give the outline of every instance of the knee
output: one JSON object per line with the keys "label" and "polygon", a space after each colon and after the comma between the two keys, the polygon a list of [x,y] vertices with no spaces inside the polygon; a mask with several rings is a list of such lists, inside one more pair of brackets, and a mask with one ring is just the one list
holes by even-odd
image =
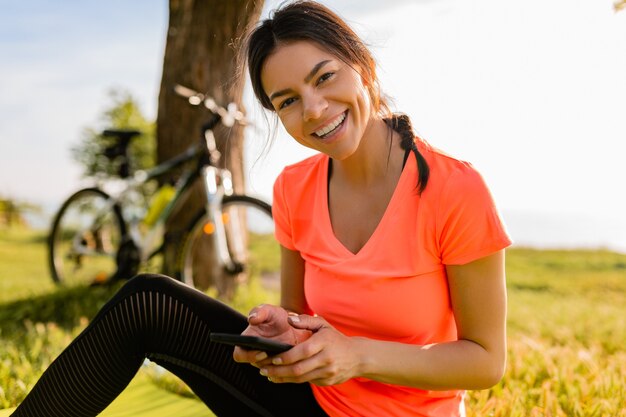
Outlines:
{"label": "knee", "polygon": [[142,273],[144,274],[139,274],[132,278],[120,289],[120,293],[126,294],[147,291],[163,290],[177,284],[176,280],[168,276],[159,274],[154,274]]}

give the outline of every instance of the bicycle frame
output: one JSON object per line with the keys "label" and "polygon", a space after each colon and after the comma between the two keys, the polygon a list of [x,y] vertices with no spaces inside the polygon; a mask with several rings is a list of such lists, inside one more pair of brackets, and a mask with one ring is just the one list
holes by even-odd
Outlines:
{"label": "bicycle frame", "polygon": [[[234,263],[229,253],[226,231],[222,215],[221,203],[224,195],[233,195],[233,187],[231,173],[227,170],[219,169],[212,165],[202,167],[202,177],[204,181],[205,189],[207,198],[206,209],[209,224],[213,225],[216,248],[216,252],[220,262],[229,272],[234,273],[238,272],[239,266]],[[205,138],[210,155],[215,155],[215,139],[212,130],[205,130]],[[243,242],[239,239],[234,239],[232,250],[237,254],[241,254],[245,250]],[[230,220],[231,228],[236,231],[233,235],[239,236],[240,226],[238,216],[233,216]]]}
{"label": "bicycle frame", "polygon": [[[234,271],[236,267],[229,254],[225,228],[222,220],[221,202],[224,195],[233,195],[232,177],[229,171],[215,166],[220,157],[212,130],[219,120],[213,120],[204,127],[203,141],[195,144],[179,155],[148,170],[137,171],[133,176],[127,179],[100,182],[99,186],[110,195],[111,199],[102,209],[103,214],[117,205],[126,210],[121,210],[127,229],[127,235],[139,250],[141,262],[146,261],[162,251],[162,242],[158,246],[156,240],[163,235],[163,227],[180,202],[184,200],[191,187],[198,178],[202,178],[207,198],[205,206],[209,222],[213,225],[218,258],[229,271]],[[170,172],[184,164],[196,160],[195,166],[183,172],[182,177],[174,184],[175,192],[173,198],[168,202],[159,215],[155,223],[146,230],[145,224],[142,224],[143,216],[129,215],[127,211],[140,205],[136,200],[142,186],[150,181]],[[243,250],[243,242],[236,242],[233,249],[239,253]],[[238,227],[238,219],[233,218],[233,227]],[[82,251],[77,247],[77,252]]]}
{"label": "bicycle frame", "polygon": [[[228,128],[235,123],[245,124],[245,117],[231,102],[226,109],[217,105],[211,98],[181,86],[176,86],[175,91],[180,95],[187,98],[192,105],[204,104],[212,113],[210,121],[202,127],[202,135],[199,141],[180,154],[150,169],[138,171],[130,176],[122,174],[120,178],[98,177],[90,191],[100,198],[101,204],[90,206],[91,224],[82,224],[79,230],[74,229],[69,256],[77,255],[76,263],[80,262],[80,255],[113,258],[118,269],[110,278],[115,279],[121,274],[133,273],[138,265],[163,252],[165,242],[163,230],[167,222],[182,206],[195,183],[201,178],[206,194],[203,215],[194,217],[190,227],[205,234],[212,246],[216,264],[232,275],[242,272],[244,267],[240,260],[245,258],[247,251],[245,229],[244,210],[237,209],[226,212],[223,206],[224,198],[229,197],[228,203],[232,202],[233,184],[230,171],[219,167],[221,154],[217,149],[213,130],[219,122]],[[94,234],[108,220],[112,211],[120,224],[119,240],[114,241],[115,250],[102,250],[96,246],[92,248],[86,238]],[[181,175],[174,185],[173,196],[165,189],[157,201],[162,203],[146,211],[146,185],[180,168]],[[126,139],[119,155],[129,160],[126,151],[128,140],[138,132],[130,131],[120,133],[120,140]],[[67,206],[64,204],[54,222],[50,242],[51,247],[55,246],[54,234]],[[53,279],[61,281],[57,272],[55,251],[51,249],[50,264],[53,270]],[[196,223],[200,219],[204,219],[204,223]],[[68,199],[66,204],[72,204],[72,200]],[[119,132],[111,131],[114,137]]]}

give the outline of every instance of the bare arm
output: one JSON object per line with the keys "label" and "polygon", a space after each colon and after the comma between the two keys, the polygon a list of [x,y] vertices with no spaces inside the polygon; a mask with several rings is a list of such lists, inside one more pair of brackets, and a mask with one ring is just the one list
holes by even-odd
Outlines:
{"label": "bare arm", "polygon": [[447,266],[447,270],[451,300],[458,330],[458,341],[418,347],[396,343],[376,342],[362,339],[355,342],[361,346],[362,362],[362,376],[384,382],[401,384],[436,390],[457,389],[483,389],[494,385],[500,380],[504,372],[506,356],[506,298],[504,260],[504,250],[465,265]]}
{"label": "bare arm", "polygon": [[290,250],[281,245],[281,306],[290,312],[303,313],[306,311],[306,304],[304,292],[304,261],[299,252]]}

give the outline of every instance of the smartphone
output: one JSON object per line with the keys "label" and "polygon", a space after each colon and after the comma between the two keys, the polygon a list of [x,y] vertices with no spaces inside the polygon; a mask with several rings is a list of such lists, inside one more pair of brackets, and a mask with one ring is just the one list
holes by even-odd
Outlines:
{"label": "smartphone", "polygon": [[210,340],[214,342],[240,347],[247,350],[256,350],[263,351],[269,354],[276,354],[284,352],[292,348],[293,345],[255,336],[247,336],[238,334],[218,333],[210,333]]}

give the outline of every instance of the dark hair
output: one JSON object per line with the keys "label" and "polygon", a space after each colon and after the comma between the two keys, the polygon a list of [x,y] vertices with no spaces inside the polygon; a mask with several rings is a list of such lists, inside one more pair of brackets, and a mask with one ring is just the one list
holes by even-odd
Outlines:
{"label": "dark hair", "polygon": [[415,145],[415,136],[408,116],[392,113],[386,100],[382,97],[376,72],[376,63],[369,49],[353,30],[333,11],[315,1],[301,0],[285,5],[274,11],[271,17],[263,21],[249,32],[244,41],[242,52],[247,64],[253,90],[256,97],[264,108],[274,111],[273,105],[263,89],[261,78],[262,69],[268,57],[281,45],[296,41],[311,41],[321,46],[353,68],[363,77],[374,109],[384,120],[389,127],[400,134],[402,148],[414,152],[417,160],[419,175],[417,185],[420,193],[425,189],[429,176],[429,166]]}

